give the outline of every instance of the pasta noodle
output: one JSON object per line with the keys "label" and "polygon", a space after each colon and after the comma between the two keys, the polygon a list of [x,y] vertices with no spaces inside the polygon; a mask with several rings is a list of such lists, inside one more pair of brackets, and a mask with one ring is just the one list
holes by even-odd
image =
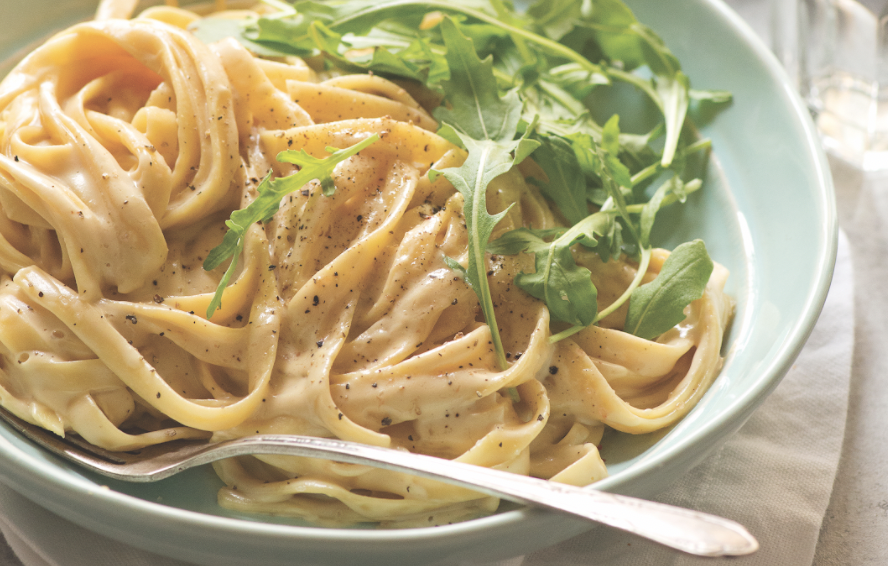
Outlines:
{"label": "pasta noodle", "polygon": [[[620,331],[626,308],[569,338],[551,345],[548,309],[512,283],[517,273],[533,271],[533,259],[525,254],[489,257],[491,287],[510,367],[499,369],[475,294],[444,262],[445,256],[465,261],[467,240],[461,197],[445,178],[430,179],[428,170],[460,165],[466,153],[436,134],[437,122],[401,86],[372,74],[320,78],[304,61],[259,59],[231,39],[205,46],[186,30],[198,15],[173,7],[154,8],[131,20],[126,2],[104,2],[98,19],[64,30],[27,57],[0,84],[0,402],[17,416],[63,435],[74,433],[109,450],[130,450],[179,438],[229,439],[257,433],[316,435],[408,450],[578,485],[594,482],[608,473],[597,449],[606,426],[633,435],[665,428],[681,419],[703,395],[721,367],[721,341],[734,305],[723,289],[727,272],[717,265],[703,297],[688,307],[686,320],[653,342]],[[220,505],[237,510],[297,516],[325,525],[375,521],[388,526],[441,524],[495,511],[498,501],[465,489],[367,467],[297,457],[261,456],[225,460],[214,466],[226,485],[219,494]],[[339,165],[334,176],[336,192],[327,198],[316,181],[286,198],[270,223],[250,227],[240,267],[211,321],[204,314],[224,270],[203,271],[200,264],[221,240],[229,212],[249,204],[267,170],[286,175],[295,169],[273,159],[280,150],[299,149],[324,158],[326,146],[345,148],[374,134],[381,140]],[[487,203],[492,213],[511,207],[493,236],[521,226],[558,226],[557,214],[525,176],[534,164],[528,161],[492,182]],[[577,251],[576,260],[590,268],[603,306],[619,296],[635,276],[637,265],[627,259],[604,263],[592,253]],[[669,253],[656,249],[646,279],[653,280]]]}

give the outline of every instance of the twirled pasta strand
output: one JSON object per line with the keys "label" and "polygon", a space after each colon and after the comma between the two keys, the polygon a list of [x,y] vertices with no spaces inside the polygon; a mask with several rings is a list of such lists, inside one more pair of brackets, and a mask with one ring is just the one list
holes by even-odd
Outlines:
{"label": "twirled pasta strand", "polygon": [[[0,403],[16,414],[62,435],[75,433],[104,448],[124,450],[184,437],[234,438],[259,432],[326,436],[414,451],[584,486],[607,475],[598,448],[605,427],[640,434],[673,425],[701,398],[721,366],[720,348],[733,303],[722,291],[726,272],[717,268],[702,299],[690,305],[686,321],[653,343],[621,332],[624,309],[564,341],[552,344],[547,308],[513,284],[516,274],[534,269],[529,256],[490,256],[488,273],[509,366],[499,368],[475,294],[445,263],[445,256],[465,263],[467,237],[461,197],[443,177],[432,182],[428,171],[460,165],[466,153],[435,134],[436,122],[404,87],[373,75],[344,75],[320,81],[305,61],[259,59],[231,39],[205,46],[185,29],[199,16],[177,8],[157,7],[130,21],[126,3],[105,2],[98,20],[64,30],[20,63],[0,86]],[[214,466],[228,486],[219,493],[222,506],[296,516],[329,525],[373,521],[392,526],[444,523],[494,511],[496,499],[408,475],[314,459],[263,456],[222,461]],[[273,159],[282,150],[297,149],[324,158],[327,147],[347,147],[374,134],[381,140],[336,167],[332,197],[313,182],[284,198],[274,219],[247,232],[243,259],[212,320],[203,316],[223,271],[203,272],[201,263],[224,236],[226,215],[252,201],[265,174],[288,175],[294,169]],[[530,160],[490,183],[487,206],[493,212],[510,209],[495,235],[523,226],[554,228],[557,216],[523,173],[537,169]],[[635,275],[636,265],[624,260],[608,262],[578,250],[577,261],[590,267],[603,306],[621,294]],[[669,253],[656,251],[648,279],[654,276]]]}

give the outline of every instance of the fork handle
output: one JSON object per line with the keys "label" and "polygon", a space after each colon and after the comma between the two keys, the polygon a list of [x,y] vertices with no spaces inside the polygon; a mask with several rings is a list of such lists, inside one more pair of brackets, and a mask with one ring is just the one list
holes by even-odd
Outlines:
{"label": "fork handle", "polygon": [[180,468],[169,471],[168,476],[184,468],[232,456],[262,454],[296,455],[371,466],[430,478],[523,504],[562,512],[623,530],[690,554],[710,557],[747,555],[758,549],[758,542],[742,525],[730,520],[701,512],[630,497],[548,481],[435,457],[332,439],[296,436],[259,435],[209,445],[208,450],[194,456]]}

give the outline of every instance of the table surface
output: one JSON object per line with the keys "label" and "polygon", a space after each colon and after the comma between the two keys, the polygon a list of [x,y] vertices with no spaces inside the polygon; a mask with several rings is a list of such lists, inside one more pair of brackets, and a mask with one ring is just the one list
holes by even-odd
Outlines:
{"label": "table surface", "polygon": [[[881,220],[888,217],[888,173],[865,174],[837,160],[830,160],[835,182],[840,223],[850,242],[855,273],[855,346],[846,431],[838,472],[832,496],[823,524],[813,566],[859,566],[888,564],[888,460],[888,445],[884,441],[888,423],[888,384],[884,381],[888,371],[888,349],[883,345],[888,337],[888,296],[883,283],[888,277],[888,229]],[[765,39],[769,34],[769,4],[779,0],[726,0]],[[0,566],[21,566],[21,562],[0,537]]]}

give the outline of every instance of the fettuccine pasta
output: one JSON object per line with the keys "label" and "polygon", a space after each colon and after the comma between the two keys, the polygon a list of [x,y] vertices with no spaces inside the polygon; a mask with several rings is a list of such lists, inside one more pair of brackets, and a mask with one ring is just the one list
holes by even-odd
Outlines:
{"label": "fettuccine pasta", "polygon": [[[61,435],[75,434],[108,450],[129,450],[182,438],[230,439],[260,433],[312,435],[407,450],[577,485],[591,484],[608,474],[598,450],[605,427],[638,435],[676,424],[700,399],[721,368],[720,350],[733,305],[723,288],[727,272],[717,265],[704,295],[688,307],[685,321],[652,342],[620,331],[626,308],[553,345],[547,307],[512,283],[517,273],[534,271],[532,256],[489,256],[489,278],[509,367],[499,369],[477,297],[443,258],[465,262],[467,239],[462,197],[443,176],[431,181],[428,171],[460,165],[466,153],[436,134],[437,122],[403,87],[375,75],[320,76],[301,59],[259,59],[231,38],[207,46],[187,31],[197,14],[172,7],[152,8],[131,20],[125,3],[104,3],[99,18],[62,31],[22,61],[0,85],[0,403],[18,416]],[[494,512],[498,500],[464,489],[373,468],[298,457],[260,456],[225,460],[214,466],[226,486],[219,494],[220,505],[237,510],[295,516],[322,524],[376,522],[390,526],[439,524]],[[225,218],[254,199],[257,185],[269,170],[284,176],[295,169],[273,159],[283,149],[302,149],[320,159],[328,146],[345,148],[374,134],[381,140],[336,167],[334,195],[325,197],[316,181],[285,198],[271,222],[251,226],[237,272],[223,295],[221,309],[208,321],[205,312],[225,268],[205,272],[200,265],[225,234]],[[493,181],[487,196],[491,213],[511,207],[493,236],[522,226],[553,227],[560,221],[538,189],[524,178],[536,165],[529,160]],[[623,293],[639,267],[627,259],[603,263],[595,254],[577,250],[576,260],[590,269],[603,307]],[[669,253],[655,250],[645,281],[653,279]]]}

